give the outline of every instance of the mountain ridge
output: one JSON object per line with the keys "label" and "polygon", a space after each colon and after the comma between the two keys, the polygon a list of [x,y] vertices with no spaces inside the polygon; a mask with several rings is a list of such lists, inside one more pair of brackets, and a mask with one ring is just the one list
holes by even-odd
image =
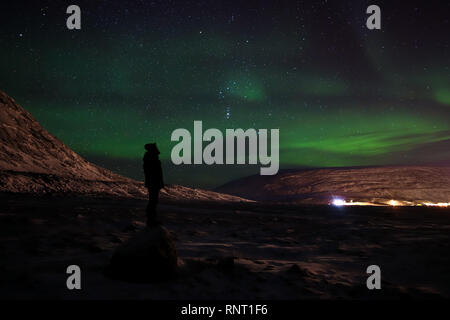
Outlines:
{"label": "mountain ridge", "polygon": [[264,176],[254,175],[235,180],[218,187],[215,191],[239,196],[257,201],[265,201],[313,204],[330,204],[335,198],[358,202],[386,203],[392,200],[413,204],[428,202],[433,203],[443,202],[448,203],[450,199],[450,167],[422,166],[368,166],[363,167],[337,168],[304,169],[300,170],[289,170],[274,176]]}
{"label": "mountain ridge", "polygon": [[[51,194],[107,195],[124,197],[147,198],[147,191],[143,183],[120,175],[87,161],[46,130],[36,121],[32,115],[5,93],[0,90],[0,192],[17,193]],[[212,191],[192,188],[176,185],[167,185],[161,192],[161,199],[178,200],[219,201],[241,202],[249,200],[229,195],[222,195]]]}

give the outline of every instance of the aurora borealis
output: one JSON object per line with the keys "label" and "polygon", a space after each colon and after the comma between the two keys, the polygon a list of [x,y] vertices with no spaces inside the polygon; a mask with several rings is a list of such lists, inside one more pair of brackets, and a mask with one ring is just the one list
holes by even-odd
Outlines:
{"label": "aurora borealis", "polygon": [[207,128],[280,128],[280,168],[410,164],[431,164],[450,165],[450,77],[449,32],[450,4],[436,1],[376,1],[382,11],[382,30],[367,30],[365,25],[367,1],[257,1],[253,2],[213,1],[78,1],[82,14],[82,30],[70,31],[65,28],[65,8],[72,3],[44,1],[19,1],[1,5],[0,56],[0,87],[26,109],[49,131],[90,161],[131,177],[141,179],[143,144],[156,141],[160,149],[167,182],[206,187],[217,186],[239,176],[257,173],[260,166],[175,166],[170,161],[170,152],[175,143],[170,141],[171,132],[178,128],[192,129],[193,120],[202,120]]}

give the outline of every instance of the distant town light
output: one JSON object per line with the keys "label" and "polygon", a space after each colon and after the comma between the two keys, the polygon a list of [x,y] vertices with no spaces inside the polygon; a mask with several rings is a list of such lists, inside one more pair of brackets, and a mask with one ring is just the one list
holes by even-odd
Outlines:
{"label": "distant town light", "polygon": [[442,207],[446,208],[450,207],[450,202],[439,202],[435,203],[429,202],[416,202],[400,200],[391,200],[383,202],[371,202],[357,201],[351,200],[347,201],[341,198],[333,198],[330,204],[337,207],[348,206],[425,206]]}
{"label": "distant town light", "polygon": [[389,203],[389,205],[393,206],[397,206],[400,205],[400,202],[399,202],[395,200],[390,200]]}
{"label": "distant town light", "polygon": [[448,207],[450,206],[450,202],[444,203],[446,202],[443,202],[439,203],[422,203],[426,206],[433,206],[444,207]]}
{"label": "distant town light", "polygon": [[333,205],[338,206],[342,206],[346,204],[344,200],[342,199],[334,199],[333,201]]}

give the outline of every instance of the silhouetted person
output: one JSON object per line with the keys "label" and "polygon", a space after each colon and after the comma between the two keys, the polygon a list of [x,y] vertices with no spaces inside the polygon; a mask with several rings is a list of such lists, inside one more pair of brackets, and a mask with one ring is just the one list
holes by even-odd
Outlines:
{"label": "silhouetted person", "polygon": [[146,152],[143,159],[143,166],[145,177],[145,186],[147,187],[149,196],[149,201],[146,210],[147,222],[147,226],[157,225],[158,223],[156,216],[156,208],[158,203],[159,193],[164,186],[161,162],[159,159],[159,155],[160,153],[155,143],[150,143],[145,145]]}

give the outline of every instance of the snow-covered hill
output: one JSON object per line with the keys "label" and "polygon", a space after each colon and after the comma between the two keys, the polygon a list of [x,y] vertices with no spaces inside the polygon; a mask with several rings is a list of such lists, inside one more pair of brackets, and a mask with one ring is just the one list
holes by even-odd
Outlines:
{"label": "snow-covered hill", "polygon": [[[64,194],[106,195],[145,198],[147,193],[143,183],[119,175],[89,162],[77,154],[62,142],[48,132],[33,118],[31,114],[16,103],[11,97],[0,91],[0,192],[28,193],[43,194],[49,193]],[[222,201],[247,201],[237,197],[205,190],[188,188],[183,186],[171,185],[162,190],[162,199],[177,200]]]}
{"label": "snow-covered hill", "polygon": [[450,167],[402,166],[384,167],[339,168],[319,169],[310,169],[286,172],[273,176],[252,176],[236,180],[219,187],[216,191],[239,196],[249,199],[260,200],[320,204],[326,204],[337,198],[347,201],[354,201],[382,203],[386,203],[392,200],[410,202],[414,204],[429,202],[434,203],[443,202],[450,203]]}

